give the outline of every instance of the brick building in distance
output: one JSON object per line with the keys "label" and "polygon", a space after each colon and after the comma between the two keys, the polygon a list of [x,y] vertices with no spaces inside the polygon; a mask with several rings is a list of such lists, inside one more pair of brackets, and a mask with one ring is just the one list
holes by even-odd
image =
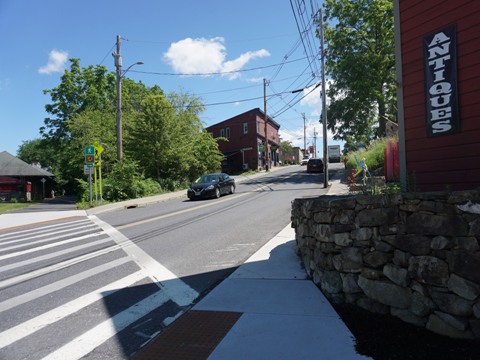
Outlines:
{"label": "brick building in distance", "polygon": [[278,132],[280,125],[271,118],[267,116],[267,137],[265,133],[265,113],[258,108],[255,108],[213,125],[206,128],[207,132],[211,133],[214,138],[223,137],[229,141],[219,141],[219,148],[225,157],[222,163],[222,171],[231,173],[249,169],[258,170],[265,169],[265,139],[268,138],[268,144],[270,163],[270,167],[279,166],[279,136]]}

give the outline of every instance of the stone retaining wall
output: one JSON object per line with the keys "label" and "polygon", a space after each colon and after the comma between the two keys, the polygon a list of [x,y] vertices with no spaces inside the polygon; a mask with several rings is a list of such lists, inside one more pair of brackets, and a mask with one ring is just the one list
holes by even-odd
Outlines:
{"label": "stone retaining wall", "polygon": [[436,333],[457,338],[480,338],[480,204],[480,191],[445,193],[412,193],[391,195],[323,196],[315,198],[296,199],[292,204],[292,226],[296,231],[297,252],[301,257],[307,273],[331,301],[353,303],[370,311],[393,315],[407,322],[424,327]]}

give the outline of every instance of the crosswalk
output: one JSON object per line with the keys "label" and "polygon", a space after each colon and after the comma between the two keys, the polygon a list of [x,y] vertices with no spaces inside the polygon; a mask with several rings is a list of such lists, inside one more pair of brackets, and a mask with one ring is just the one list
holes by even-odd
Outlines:
{"label": "crosswalk", "polygon": [[12,231],[0,232],[0,359],[59,359],[104,358],[127,359],[172,321],[183,313],[192,304],[199,294],[116,229],[94,216],[70,219]]}

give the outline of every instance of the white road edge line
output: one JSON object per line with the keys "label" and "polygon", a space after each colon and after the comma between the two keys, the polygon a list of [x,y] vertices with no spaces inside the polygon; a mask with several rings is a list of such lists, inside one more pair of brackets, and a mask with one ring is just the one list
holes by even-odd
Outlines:
{"label": "white road edge line", "polygon": [[191,305],[194,300],[199,296],[199,293],[180,279],[173,273],[157,261],[124,235],[109,224],[101,220],[94,215],[90,215],[89,218],[102,228],[107,235],[115,241],[140,268],[144,270],[149,277],[156,282],[158,286],[168,294],[170,298],[180,306],[184,306]]}

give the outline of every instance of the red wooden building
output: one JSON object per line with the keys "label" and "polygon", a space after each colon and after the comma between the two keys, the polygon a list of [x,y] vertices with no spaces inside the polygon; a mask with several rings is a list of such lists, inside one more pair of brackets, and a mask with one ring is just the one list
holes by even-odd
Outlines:
{"label": "red wooden building", "polygon": [[35,200],[41,200],[45,198],[47,193],[50,197],[51,191],[56,185],[53,174],[39,167],[33,166],[12,155],[5,150],[0,153],[0,201],[9,201],[14,198],[18,199]]}
{"label": "red wooden building", "polygon": [[226,172],[235,172],[247,169],[252,169],[256,170],[265,168],[265,149],[264,145],[266,136],[267,137],[269,146],[270,167],[279,165],[279,138],[278,131],[281,126],[271,118],[267,116],[267,136],[265,134],[265,113],[258,108],[256,108],[206,128],[207,131],[212,134],[214,138],[223,137],[228,139],[228,141],[220,141],[219,148],[225,157],[222,166],[222,170]]}
{"label": "red wooden building", "polygon": [[460,190],[474,189],[480,187],[480,0],[437,1],[395,0],[396,60],[397,64],[400,154],[402,183],[410,189],[419,191]]}

